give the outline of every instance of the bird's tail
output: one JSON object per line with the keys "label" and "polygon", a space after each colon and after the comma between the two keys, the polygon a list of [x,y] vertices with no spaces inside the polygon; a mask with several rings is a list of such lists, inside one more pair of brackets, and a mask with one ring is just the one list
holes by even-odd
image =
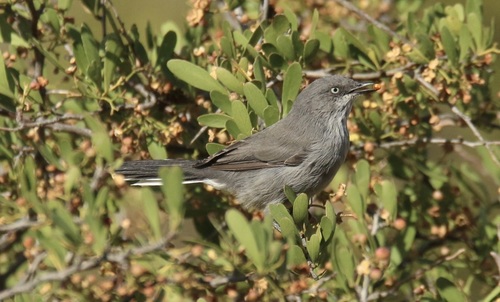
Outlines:
{"label": "bird's tail", "polygon": [[115,171],[116,174],[120,174],[124,176],[126,181],[131,183],[134,186],[162,186],[162,181],[158,174],[159,169],[163,167],[172,167],[176,166],[181,167],[184,173],[184,179],[183,183],[187,184],[190,183],[198,183],[203,182],[203,178],[196,175],[195,171],[192,167],[194,162],[189,160],[175,159],[168,159],[164,160],[146,160],[130,161],[124,162],[122,166]]}

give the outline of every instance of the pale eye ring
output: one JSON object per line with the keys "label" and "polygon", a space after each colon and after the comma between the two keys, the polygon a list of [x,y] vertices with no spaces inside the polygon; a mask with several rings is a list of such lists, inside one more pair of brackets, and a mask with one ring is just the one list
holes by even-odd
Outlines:
{"label": "pale eye ring", "polygon": [[338,92],[340,91],[338,87],[333,87],[332,89],[331,87],[331,92],[334,94],[340,93]]}

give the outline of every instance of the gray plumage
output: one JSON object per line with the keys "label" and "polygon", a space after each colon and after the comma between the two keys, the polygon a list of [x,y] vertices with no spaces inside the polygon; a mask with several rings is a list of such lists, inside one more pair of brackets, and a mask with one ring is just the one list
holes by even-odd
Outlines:
{"label": "gray plumage", "polygon": [[158,169],[164,166],[181,166],[185,175],[185,183],[203,182],[233,194],[246,209],[267,211],[270,204],[280,203],[286,200],[283,190],[286,184],[298,193],[304,192],[311,196],[315,195],[329,184],[346,158],[349,147],[349,136],[347,128],[347,119],[352,107],[353,100],[361,94],[374,91],[370,83],[360,83],[342,76],[336,75],[321,78],[313,82],[299,94],[289,114],[279,122],[249,137],[235,143],[206,159],[195,161],[170,159],[166,160],[147,160],[126,162],[116,172],[124,175],[127,181],[133,182],[133,185],[162,185],[157,175]]}

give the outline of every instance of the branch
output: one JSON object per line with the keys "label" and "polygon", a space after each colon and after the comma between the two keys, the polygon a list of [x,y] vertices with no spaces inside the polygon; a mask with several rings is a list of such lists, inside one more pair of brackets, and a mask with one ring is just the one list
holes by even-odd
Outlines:
{"label": "branch", "polygon": [[[54,281],[61,282],[67,279],[75,273],[87,271],[97,267],[101,264],[107,261],[121,264],[128,260],[133,256],[145,254],[157,251],[163,249],[172,239],[175,235],[175,233],[169,233],[165,238],[156,243],[140,247],[132,248],[128,250],[120,252],[106,254],[101,257],[86,259],[80,259],[65,269],[63,270],[46,273],[41,276],[26,282],[21,281],[18,284],[11,288],[0,292],[0,301],[6,299],[10,298],[18,294],[29,292],[41,284]],[[24,276],[21,280],[25,278]]]}
{"label": "branch", "polygon": [[[390,77],[399,72],[403,72],[411,70],[418,64],[411,62],[403,66],[398,67],[384,71],[384,70],[369,72],[351,73],[350,77],[355,80],[374,80],[379,79],[385,76]],[[304,75],[310,78],[320,78],[326,76],[331,75],[331,72],[336,70],[336,68],[325,68],[327,69],[313,70],[305,70]]]}
{"label": "branch", "polygon": [[12,128],[4,127],[0,127],[0,130],[4,131],[15,132],[25,129],[30,128],[41,127],[52,124],[58,123],[62,121],[69,120],[83,120],[84,118],[82,115],[78,115],[66,113],[64,115],[49,119],[38,118],[33,122],[24,122],[21,117],[17,117],[16,119],[19,125],[18,127]]}
{"label": "branch", "polygon": [[425,273],[438,266],[446,262],[451,261],[463,254],[466,251],[465,248],[461,248],[453,254],[439,259],[433,263],[428,267],[417,270],[415,273],[403,279],[395,284],[390,290],[382,292],[376,292],[372,294],[367,297],[367,301],[380,300],[380,299],[391,295],[395,293],[403,285],[407,282],[421,278]]}
{"label": "branch", "polygon": [[40,223],[39,221],[33,220],[26,216],[12,223],[4,225],[0,225],[0,232],[7,232],[23,230],[31,227],[39,225]]}
{"label": "branch", "polygon": [[0,127],[0,131],[17,132],[26,129],[41,127],[47,127],[57,131],[69,132],[78,134],[84,136],[90,137],[92,135],[92,131],[90,129],[82,128],[71,125],[60,123],[60,122],[68,120],[82,120],[85,118],[81,115],[77,115],[68,113],[61,116],[58,116],[50,119],[38,118],[33,122],[24,122],[20,116],[16,118],[18,125],[19,126],[11,128],[9,127]]}
{"label": "branch", "polygon": [[413,138],[415,139],[408,140],[388,142],[383,142],[377,145],[378,147],[387,148],[403,146],[415,145],[420,143],[431,144],[451,144],[464,145],[472,148],[476,147],[485,146],[496,145],[500,145],[500,141],[480,141],[474,142],[470,141],[466,141],[462,139],[456,139],[434,138]]}
{"label": "branch", "polygon": [[384,24],[378,21],[364,12],[364,11],[358,8],[350,2],[345,0],[334,0],[336,3],[342,6],[352,12],[358,15],[358,16],[372,24],[378,28],[382,30],[394,38],[395,38],[405,43],[412,44],[411,42],[404,37],[400,35],[394,31]]}
{"label": "branch", "polygon": [[146,99],[146,102],[137,106],[137,109],[142,110],[140,111],[145,110],[151,108],[157,103],[157,99],[155,94],[152,92],[147,90],[143,84],[141,83],[130,83],[133,88]]}
{"label": "branch", "polygon": [[492,149],[491,151],[490,145],[486,143],[486,142],[476,127],[472,122],[470,118],[462,112],[455,106],[451,107],[452,112],[453,112],[462,119],[464,120],[464,121],[481,143],[485,146],[491,157],[497,166],[500,166],[500,162],[494,153]]}

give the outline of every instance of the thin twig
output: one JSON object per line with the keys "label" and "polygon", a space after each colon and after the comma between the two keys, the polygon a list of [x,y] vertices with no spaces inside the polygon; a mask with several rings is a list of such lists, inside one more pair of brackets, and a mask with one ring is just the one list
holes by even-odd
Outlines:
{"label": "thin twig", "polygon": [[466,250],[465,248],[461,248],[453,254],[439,259],[427,267],[425,268],[421,268],[411,275],[401,280],[394,285],[390,290],[381,292],[375,292],[368,296],[366,301],[380,300],[382,298],[392,295],[399,290],[399,288],[407,282],[418,279],[422,276],[427,272],[436,267],[446,262],[451,261],[463,254]]}
{"label": "thin twig", "polygon": [[41,276],[26,282],[20,282],[13,287],[0,292],[0,301],[10,298],[18,294],[29,292],[41,284],[48,282],[56,281],[60,282],[65,280],[75,273],[87,271],[97,267],[104,262],[109,262],[122,263],[128,261],[131,257],[145,254],[157,251],[163,249],[172,239],[175,235],[175,233],[170,233],[157,243],[152,244],[140,247],[132,248],[128,250],[124,251],[106,254],[101,257],[86,259],[81,259],[76,261],[65,269],[60,271],[55,271],[46,273]]}
{"label": "thin twig", "polygon": [[86,128],[82,128],[70,125],[59,123],[55,123],[57,124],[51,124],[46,127],[48,127],[55,131],[66,132],[77,134],[83,136],[90,137],[92,136],[92,132],[91,130]]}
{"label": "thin twig", "polygon": [[16,118],[18,125],[17,127],[0,127],[0,131],[16,132],[27,129],[42,127],[46,127],[50,128],[55,131],[68,132],[77,134],[82,136],[91,137],[92,131],[89,129],[66,124],[60,123],[61,121],[70,120],[82,120],[85,118],[81,115],[69,114],[63,114],[65,115],[55,117],[50,119],[38,118],[32,122],[24,122],[22,118],[19,114]]}
{"label": "thin twig", "polygon": [[[203,126],[192,139],[189,144],[190,145],[192,145],[208,128],[208,126]],[[217,109],[215,113],[220,113],[222,112],[220,108],[218,109]]]}
{"label": "thin twig", "polygon": [[373,218],[373,222],[372,222],[370,234],[373,236],[375,236],[379,228],[380,220],[380,209],[379,209],[374,213]]}
{"label": "thin twig", "polygon": [[19,125],[13,128],[5,127],[0,127],[0,131],[4,131],[15,132],[25,129],[40,127],[58,123],[62,121],[69,120],[82,120],[85,118],[81,115],[77,115],[68,113],[63,115],[54,117],[50,119],[38,118],[33,122],[24,122],[19,115],[16,119]]}
{"label": "thin twig", "polygon": [[216,288],[226,284],[235,283],[245,281],[249,278],[248,277],[244,275],[236,275],[234,274],[230,276],[219,276],[214,278],[208,283],[212,288]]}
{"label": "thin twig", "polygon": [[425,80],[418,72],[415,72],[414,74],[414,78],[425,88],[431,93],[434,99],[438,99],[439,95],[439,91],[430,83],[426,81]]}
{"label": "thin twig", "polygon": [[147,90],[143,84],[141,83],[131,83],[132,87],[140,94],[146,99],[146,102],[137,106],[138,109],[142,111],[151,108],[157,103],[157,99],[156,95],[152,92]]}
{"label": "thin twig", "polygon": [[20,283],[24,283],[31,279],[36,273],[37,270],[39,266],[42,262],[47,256],[47,252],[43,251],[36,256],[30,264],[28,269],[25,275],[21,278]]}
{"label": "thin twig", "polygon": [[462,112],[455,106],[451,106],[451,110],[464,121],[471,130],[476,137],[485,147],[489,153],[492,159],[498,167],[499,165],[500,167],[500,162],[494,153],[489,144],[487,144],[485,140],[479,131],[468,116]]}
{"label": "thin twig", "polygon": [[8,224],[2,225],[0,225],[0,232],[7,232],[23,230],[40,224],[40,222],[35,220],[30,219],[28,216],[26,216],[14,222]]}
{"label": "thin twig", "polygon": [[[34,227],[40,226],[47,222],[49,220],[35,220],[29,217],[30,216],[26,216],[24,217],[19,219],[11,223],[0,225],[0,232],[14,232],[23,230]],[[74,215],[72,219],[74,223],[78,225],[82,223],[82,219]]]}
{"label": "thin twig", "polygon": [[[399,72],[403,72],[412,70],[416,65],[416,63],[410,62],[403,66],[398,67],[384,71],[384,70],[377,71],[371,72],[366,72],[352,73],[349,75],[352,79],[357,80],[374,80],[379,79],[383,77],[390,77],[394,75]],[[310,78],[320,78],[326,76],[331,75],[331,73],[337,69],[332,67],[332,68],[321,69],[317,70],[305,70],[304,75]]]}
{"label": "thin twig", "polygon": [[470,141],[466,141],[462,139],[456,139],[434,138],[413,138],[415,139],[408,140],[388,142],[383,142],[377,145],[378,147],[385,148],[389,148],[394,147],[415,145],[420,143],[429,144],[454,144],[467,146],[472,148],[476,147],[485,146],[496,145],[500,145],[500,141],[478,141],[474,142]]}
{"label": "thin twig", "polygon": [[357,291],[359,299],[359,301],[363,302],[367,302],[368,300],[368,294],[370,282],[370,278],[368,274],[364,274],[366,275],[363,275],[363,282],[362,287],[358,288]]}
{"label": "thin twig", "polygon": [[372,17],[367,14],[362,10],[357,7],[350,2],[345,0],[334,0],[334,1],[350,11],[356,14],[363,19],[364,19],[378,28],[382,30],[394,38],[395,38],[405,43],[411,44],[409,40],[402,36],[397,33],[384,24],[378,21]]}

